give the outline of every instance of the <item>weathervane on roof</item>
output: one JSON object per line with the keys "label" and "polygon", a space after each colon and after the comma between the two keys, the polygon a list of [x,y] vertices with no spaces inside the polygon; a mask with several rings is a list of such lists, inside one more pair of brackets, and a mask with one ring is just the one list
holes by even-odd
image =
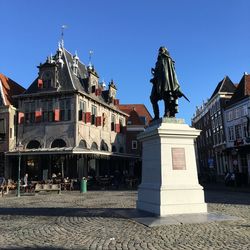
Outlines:
{"label": "weathervane on roof", "polygon": [[61,46],[64,47],[64,29],[68,28],[67,27],[67,25],[62,25],[61,28]]}

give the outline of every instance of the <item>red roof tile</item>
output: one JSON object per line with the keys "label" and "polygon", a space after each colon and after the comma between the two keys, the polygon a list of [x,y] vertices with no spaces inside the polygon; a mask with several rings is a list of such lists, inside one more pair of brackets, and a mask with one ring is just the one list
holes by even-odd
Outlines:
{"label": "red roof tile", "polygon": [[128,120],[131,121],[131,125],[144,125],[140,118],[138,113],[134,110],[130,110],[132,111],[130,112]]}
{"label": "red roof tile", "polygon": [[141,120],[140,121],[140,117],[145,117],[146,119],[146,124],[147,124],[152,120],[152,116],[151,115],[147,109],[144,104],[124,104],[118,106],[120,110],[130,115],[129,119],[131,119],[133,125],[141,125],[143,124]]}
{"label": "red roof tile", "polygon": [[4,97],[6,103],[4,104],[9,105],[13,105],[13,96],[16,95],[23,93],[25,90],[24,88],[17,83],[11,79],[0,73],[0,79],[2,87],[2,89]]}

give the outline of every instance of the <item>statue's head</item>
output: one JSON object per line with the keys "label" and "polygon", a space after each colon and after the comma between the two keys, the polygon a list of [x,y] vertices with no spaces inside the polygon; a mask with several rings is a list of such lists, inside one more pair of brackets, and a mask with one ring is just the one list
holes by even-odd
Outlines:
{"label": "statue's head", "polygon": [[159,48],[159,52],[163,52],[167,49],[163,46],[162,46]]}
{"label": "statue's head", "polygon": [[159,48],[159,54],[169,54],[167,48],[162,46]]}

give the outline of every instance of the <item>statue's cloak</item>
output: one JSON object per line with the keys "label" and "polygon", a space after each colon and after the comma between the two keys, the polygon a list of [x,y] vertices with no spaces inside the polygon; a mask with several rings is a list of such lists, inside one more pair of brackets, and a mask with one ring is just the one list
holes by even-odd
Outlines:
{"label": "statue's cloak", "polygon": [[171,95],[175,94],[180,88],[180,87],[175,71],[174,63],[170,56],[165,54],[158,55],[158,59],[156,63],[154,75],[153,83],[155,86],[156,93],[159,99],[164,99],[165,94]]}

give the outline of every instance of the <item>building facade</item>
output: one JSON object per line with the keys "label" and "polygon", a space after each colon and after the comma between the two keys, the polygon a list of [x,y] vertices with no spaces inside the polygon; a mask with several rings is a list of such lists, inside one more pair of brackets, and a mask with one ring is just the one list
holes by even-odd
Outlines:
{"label": "building facade", "polygon": [[225,126],[223,116],[223,110],[229,101],[233,94],[236,88],[235,86],[227,75],[223,80],[219,82],[212,95],[201,107],[197,107],[196,112],[192,120],[192,126],[196,128],[201,130],[201,134],[197,138],[196,142],[198,157],[198,168],[201,175],[208,175],[213,176],[217,175],[222,176],[227,169],[227,162],[225,150],[226,148],[226,139]]}
{"label": "building facade", "polygon": [[250,116],[249,112],[250,106],[250,75],[244,74],[234,94],[231,99],[228,103],[225,109],[224,115],[224,119],[226,126],[226,148],[225,152],[227,156],[227,163],[229,172],[233,172],[237,175],[236,180],[239,185],[248,183],[250,178],[250,137],[249,122]]}
{"label": "building facade", "polygon": [[[88,177],[91,173],[97,176],[112,175],[116,169],[120,171],[128,166],[134,156],[126,152],[126,119],[128,115],[119,109],[119,100],[115,98],[117,90],[114,81],[110,81],[107,90],[104,83],[99,83],[99,77],[93,65],[86,66],[80,60],[77,54],[73,55],[64,48],[63,43],[60,43],[55,55],[47,58],[46,62],[38,66],[38,76],[24,93],[16,96],[18,106],[17,143],[23,146],[21,152],[22,160],[21,177],[26,172],[34,179],[50,179],[53,173],[62,177],[77,178]],[[13,149],[7,153],[10,165],[8,169],[7,177],[16,179],[17,154],[21,153]]]}
{"label": "building facade", "polygon": [[127,127],[126,132],[127,137],[126,138],[126,149],[128,153],[133,154],[140,156],[141,156],[142,149],[141,151],[141,145],[137,138],[137,135],[141,132],[145,131],[145,129],[149,124],[152,119],[151,115],[147,109],[144,104],[122,104],[124,105],[119,105],[119,109],[128,114],[128,116],[126,120]]}
{"label": "building facade", "polygon": [[16,103],[12,96],[23,93],[26,90],[17,83],[11,79],[0,73],[0,176],[6,176],[8,162],[5,153],[16,148],[16,128],[15,124],[16,118]]}
{"label": "building facade", "polygon": [[[135,156],[136,160],[134,161],[130,161],[130,174],[133,175],[137,176],[137,178],[141,178],[141,160],[142,146],[141,142],[137,139],[138,134],[144,131],[145,131],[145,129],[149,124],[152,119],[151,115],[147,109],[144,104],[122,104],[124,105],[119,105],[119,109],[128,114],[126,121],[127,126],[126,127],[126,152]],[[134,172],[132,171],[135,170]]]}

